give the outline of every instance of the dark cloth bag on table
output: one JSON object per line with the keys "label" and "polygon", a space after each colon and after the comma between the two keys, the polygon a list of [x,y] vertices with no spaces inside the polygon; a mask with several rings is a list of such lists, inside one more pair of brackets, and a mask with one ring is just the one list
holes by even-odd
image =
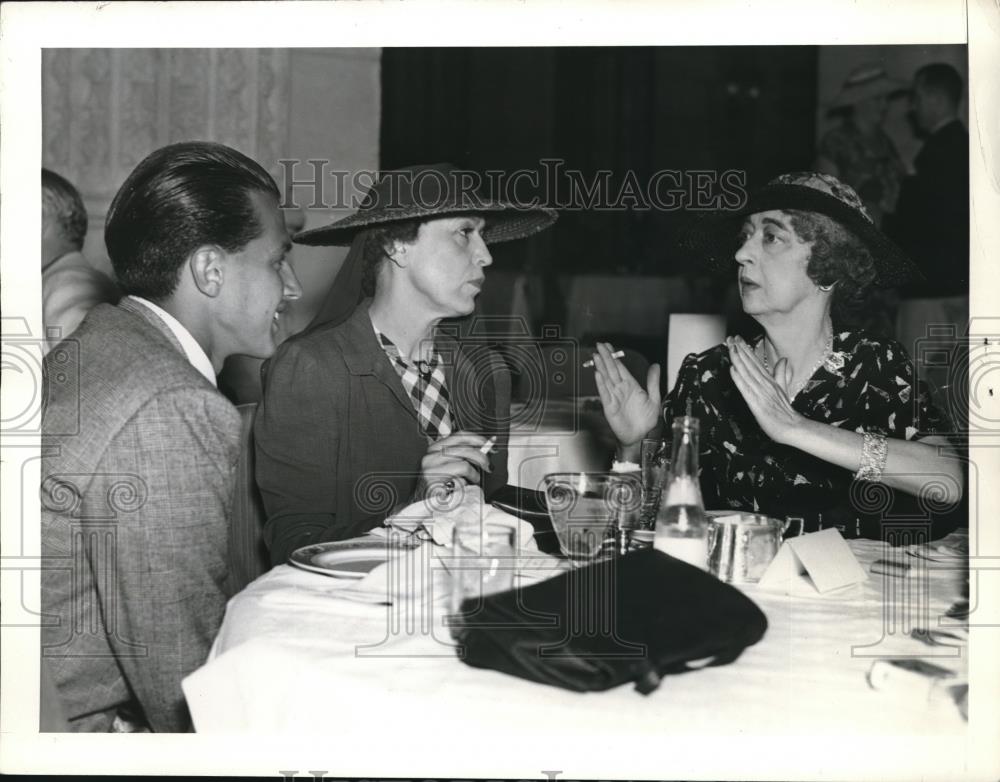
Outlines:
{"label": "dark cloth bag on table", "polygon": [[655,690],[662,676],[707,666],[728,664],[763,636],[768,624],[760,609],[741,592],[699,569],[656,550],[647,549],[576,569],[532,586],[463,602],[454,632],[463,662],[475,667],[493,669],[516,676],[577,691],[601,691],[632,680],[643,695]]}

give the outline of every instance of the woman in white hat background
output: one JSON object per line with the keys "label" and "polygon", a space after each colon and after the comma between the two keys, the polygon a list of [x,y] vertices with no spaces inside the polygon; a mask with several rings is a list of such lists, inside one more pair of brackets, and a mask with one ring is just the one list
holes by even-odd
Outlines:
{"label": "woman in white hat background", "polygon": [[751,195],[742,209],[707,220],[691,235],[691,243],[717,271],[737,276],[743,309],[761,327],[757,335],[747,340],[731,336],[725,343],[684,360],[674,388],[661,406],[658,366],[652,366],[644,389],[610,353],[610,346],[600,343],[595,358],[598,388],[608,422],[619,442],[619,459],[636,462],[641,441],[689,410],[701,423],[701,483],[706,507],[731,508],[803,520],[798,532],[834,525],[846,535],[881,538],[883,513],[906,506],[912,518],[934,521],[933,535],[945,534],[962,521],[964,484],[962,464],[949,450],[949,423],[916,381],[911,361],[900,343],[875,337],[850,325],[852,312],[864,307],[866,293],[875,285],[894,286],[919,277],[917,268],[874,224],[854,190],[829,175],[803,172],[783,175]]}
{"label": "woman in white hat background", "polygon": [[521,209],[501,201],[487,200],[468,188],[464,173],[445,163],[389,171],[369,190],[357,213],[332,224],[295,235],[294,242],[311,245],[350,245],[351,249],[319,314],[304,332],[283,343],[265,371],[264,392],[255,427],[257,481],[267,514],[264,537],[276,565],[302,545],[350,538],[371,530],[404,505],[424,497],[436,485],[479,484],[486,496],[507,484],[506,445],[509,431],[510,375],[501,358],[484,343],[461,342],[438,328],[442,320],[471,315],[492,259],[488,244],[530,236],[554,223],[557,213],[545,208]]}
{"label": "woman in white hat background", "polygon": [[851,187],[858,193],[874,223],[881,227],[883,215],[894,211],[899,194],[901,181],[906,172],[904,164],[894,144],[884,129],[890,99],[905,95],[908,86],[903,82],[890,78],[883,67],[878,63],[861,65],[851,72],[837,95],[828,106],[828,117],[840,117],[840,124],[826,133],[820,141],[814,166],[816,171],[832,175]]}

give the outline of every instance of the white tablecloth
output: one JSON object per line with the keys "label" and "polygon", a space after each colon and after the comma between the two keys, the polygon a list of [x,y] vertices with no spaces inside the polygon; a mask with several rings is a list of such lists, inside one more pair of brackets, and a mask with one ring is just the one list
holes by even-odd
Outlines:
{"label": "white tablecloth", "polygon": [[[944,744],[932,757],[941,767],[924,769],[927,778],[946,778],[960,764],[966,725],[951,701],[934,703],[869,688],[865,675],[877,656],[918,655],[961,672],[966,652],[924,645],[906,635],[913,626],[939,626],[939,619],[959,594],[964,573],[956,569],[923,570],[911,583],[911,596],[929,587],[929,603],[905,609],[899,580],[875,575],[845,593],[794,599],[748,586],[745,590],[766,613],[770,625],[764,638],[732,664],[664,678],[659,690],[644,698],[627,685],[602,693],[579,694],[464,665],[456,658],[445,628],[435,626],[446,607],[439,572],[420,600],[389,606],[356,603],[332,597],[342,581],[281,566],[260,578],[231,600],[210,661],[184,681],[184,687],[197,731],[220,733],[319,734],[334,757],[369,762],[373,774],[408,768],[422,776],[436,768],[443,777],[485,772],[501,776],[542,776],[540,769],[561,769],[565,775],[670,776],[677,767],[663,748],[720,736],[719,755],[705,758],[705,773],[743,768],[730,753],[772,747],[774,762],[795,757],[796,746],[829,737],[829,756],[821,761],[827,774],[850,760],[851,747],[868,746],[892,755],[901,739],[914,753]],[[854,540],[850,546],[865,569],[886,553],[881,543]],[[883,779],[913,759],[874,756],[867,767]],[[408,766],[391,766],[395,757],[412,759]]]}

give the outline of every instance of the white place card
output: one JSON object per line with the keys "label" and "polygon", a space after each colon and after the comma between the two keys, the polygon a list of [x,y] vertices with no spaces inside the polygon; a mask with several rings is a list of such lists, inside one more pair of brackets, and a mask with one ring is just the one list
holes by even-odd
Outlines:
{"label": "white place card", "polygon": [[837,529],[830,528],[786,540],[758,583],[761,588],[770,589],[781,588],[793,593],[801,592],[802,581],[811,586],[813,593],[823,594],[866,581],[868,576]]}

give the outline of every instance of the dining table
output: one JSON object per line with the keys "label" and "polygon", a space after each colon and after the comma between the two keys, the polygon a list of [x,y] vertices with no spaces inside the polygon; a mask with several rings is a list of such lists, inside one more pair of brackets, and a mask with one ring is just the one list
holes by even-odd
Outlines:
{"label": "dining table", "polygon": [[[231,599],[208,661],[182,683],[196,731],[219,736],[317,737],[329,774],[401,776],[556,778],[783,778],[864,776],[875,779],[909,779],[917,768],[924,779],[958,778],[966,758],[968,725],[961,693],[967,674],[967,645],[961,604],[968,594],[968,531],[960,530],[937,542],[893,547],[882,541],[859,539],[846,542],[866,576],[852,586],[823,593],[766,589],[757,584],[736,584],[767,616],[767,633],[731,663],[665,676],[657,690],[645,696],[628,683],[600,692],[576,692],[465,664],[447,626],[451,609],[448,570],[437,566],[437,547],[430,541],[407,553],[408,562],[394,587],[358,597],[358,581],[284,565],[273,568]],[[946,670],[950,687],[940,687],[911,669],[915,663]],[[881,559],[911,566],[906,577],[872,570]],[[548,572],[530,578],[549,578],[570,566],[550,557]],[[684,596],[649,594],[648,600],[670,602]]]}

